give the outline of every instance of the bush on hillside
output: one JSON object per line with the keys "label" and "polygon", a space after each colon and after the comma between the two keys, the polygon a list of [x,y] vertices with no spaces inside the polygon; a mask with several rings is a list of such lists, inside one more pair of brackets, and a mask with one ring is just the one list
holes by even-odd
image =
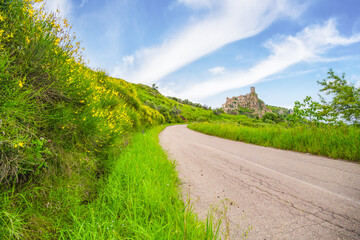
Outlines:
{"label": "bush on hillside", "polygon": [[[154,110],[142,105],[137,96],[137,92],[131,85],[122,80],[108,77],[103,71],[94,71],[85,66],[81,47],[75,36],[69,34],[71,29],[66,19],[62,19],[55,13],[47,14],[42,7],[38,10],[34,9],[31,1],[9,1],[1,0],[0,25],[0,74],[1,78],[0,91],[0,115],[1,129],[0,140],[2,161],[0,167],[1,174],[0,182],[2,186],[27,181],[33,176],[45,173],[50,169],[63,164],[63,151],[78,152],[84,152],[90,155],[98,155],[101,149],[111,146],[114,139],[142,126],[165,122],[163,116]],[[102,164],[97,161],[87,161],[90,169],[94,171]]]}

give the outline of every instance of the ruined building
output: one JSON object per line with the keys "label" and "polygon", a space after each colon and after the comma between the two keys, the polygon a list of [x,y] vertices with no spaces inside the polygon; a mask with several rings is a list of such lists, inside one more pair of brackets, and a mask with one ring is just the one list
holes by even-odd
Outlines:
{"label": "ruined building", "polygon": [[255,92],[255,87],[251,87],[250,89],[250,93],[236,97],[229,98],[227,97],[226,101],[222,106],[223,110],[227,113],[232,114],[244,114],[258,116],[260,119],[265,113],[269,112],[273,112],[268,108],[267,108],[264,102],[258,98],[258,96]]}

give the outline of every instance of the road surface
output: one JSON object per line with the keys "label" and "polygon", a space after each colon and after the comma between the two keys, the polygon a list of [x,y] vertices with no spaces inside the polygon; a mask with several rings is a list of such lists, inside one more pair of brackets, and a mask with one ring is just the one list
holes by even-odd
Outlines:
{"label": "road surface", "polygon": [[360,239],[360,164],[353,163],[305,154],[237,142],[206,135],[190,130],[185,125],[169,126],[160,135],[160,143],[172,159],[176,160],[184,198],[190,195],[190,201],[200,218],[205,218],[211,206],[215,215],[223,215],[224,219],[223,230],[224,235],[229,233],[230,239],[240,239],[247,234],[248,239]]}

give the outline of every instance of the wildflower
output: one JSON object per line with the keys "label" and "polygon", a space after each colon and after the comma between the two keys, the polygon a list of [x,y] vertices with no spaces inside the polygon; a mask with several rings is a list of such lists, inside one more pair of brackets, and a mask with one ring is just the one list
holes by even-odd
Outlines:
{"label": "wildflower", "polygon": [[29,7],[28,12],[31,17],[32,15],[33,17],[34,13],[31,7],[30,9]]}
{"label": "wildflower", "polygon": [[19,145],[21,147],[23,147],[24,143],[22,142],[20,142]]}
{"label": "wildflower", "polygon": [[16,144],[15,143],[14,148],[17,148],[19,146]]}
{"label": "wildflower", "polygon": [[28,37],[25,38],[27,39],[25,39],[28,44],[30,43],[30,41]]}
{"label": "wildflower", "polygon": [[0,21],[4,21],[4,17],[0,14]]}
{"label": "wildflower", "polygon": [[22,88],[24,83],[25,82],[21,81],[19,83],[20,88]]}

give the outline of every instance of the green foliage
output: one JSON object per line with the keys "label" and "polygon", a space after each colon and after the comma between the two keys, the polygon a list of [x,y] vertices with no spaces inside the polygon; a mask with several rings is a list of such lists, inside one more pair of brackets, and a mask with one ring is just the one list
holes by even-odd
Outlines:
{"label": "green foliage", "polygon": [[286,119],[287,117],[291,112],[289,109],[281,107],[266,105],[267,109],[268,107],[272,112],[276,114],[283,119]]}
{"label": "green foliage", "polygon": [[295,126],[290,128],[279,125],[273,125],[269,124],[263,125],[258,125],[258,127],[251,127],[233,123],[195,123],[188,125],[189,128],[203,133],[233,140],[284,149],[315,154],[335,158],[339,158],[359,162],[360,160],[360,129],[355,127],[343,126],[333,126],[324,124],[320,126],[305,125]]}
{"label": "green foliage", "polygon": [[322,87],[321,92],[324,92],[328,95],[332,95],[333,97],[331,101],[327,102],[322,98],[323,109],[323,113],[328,119],[337,121],[339,118],[351,123],[356,124],[360,124],[360,87],[356,88],[353,84],[348,83],[345,79],[345,73],[340,77],[335,74],[331,68],[328,73],[328,77],[318,82]]}
{"label": "green foliage", "polygon": [[0,239],[56,239],[61,237],[64,231],[75,224],[71,215],[78,211],[88,211],[87,205],[98,197],[100,181],[113,170],[107,166],[110,158],[129,141],[129,136],[138,130],[165,122],[164,116],[157,111],[142,104],[133,85],[122,80],[108,77],[103,71],[95,71],[86,67],[83,60],[80,45],[73,36],[69,35],[70,30],[66,19],[62,20],[55,14],[46,14],[42,8],[36,12],[33,8],[32,2],[19,0],[9,1],[0,0],[0,154],[1,158],[0,167]]}
{"label": "green foliage", "polygon": [[262,121],[264,122],[268,122],[268,121],[276,123],[282,122],[285,120],[278,115],[274,113],[264,113],[266,114],[262,117]]}
{"label": "green foliage", "polygon": [[322,120],[324,120],[323,115],[321,111],[321,107],[323,107],[317,102],[312,100],[311,96],[307,96],[303,101],[301,104],[299,101],[295,101],[295,105],[293,110],[295,114],[288,119],[298,120],[302,119],[302,120],[306,119],[307,120],[311,123],[311,122],[315,122],[316,123]]}
{"label": "green foliage", "polygon": [[348,83],[345,79],[345,73],[340,77],[335,74],[331,68],[328,73],[328,77],[318,82],[322,87],[321,92],[324,92],[332,97],[328,103],[320,94],[321,103],[312,100],[312,98],[308,96],[304,99],[302,103],[298,101],[295,102],[294,113],[292,116],[288,116],[288,120],[294,122],[303,121],[315,122],[313,123],[323,122],[340,124],[344,123],[342,121],[356,125],[360,125],[360,88],[356,88],[353,84]]}
{"label": "green foliage", "polygon": [[168,98],[176,101],[182,104],[184,104],[199,108],[202,108],[206,110],[210,110],[212,108],[207,106],[208,105],[203,105],[199,103],[194,103],[190,101],[187,99],[183,100],[175,97],[166,97]]}
{"label": "green foliage", "polygon": [[224,110],[221,108],[215,108],[217,109],[213,109],[213,114],[215,115],[219,115],[224,113]]}
{"label": "green foliage", "polygon": [[252,109],[246,108],[239,106],[237,110],[236,111],[235,109],[233,114],[239,114],[244,115],[249,117],[252,116],[253,112],[254,114],[254,110]]}
{"label": "green foliage", "polygon": [[162,148],[158,143],[158,135],[165,127],[159,127],[143,133],[139,133],[135,135],[130,146],[119,155],[114,156],[111,166],[113,170],[102,187],[98,198],[87,206],[88,211],[79,211],[71,213],[75,223],[73,228],[63,233],[61,238],[68,239],[217,239],[217,231],[210,222],[206,225],[197,219],[189,206],[184,207],[184,203],[179,197],[179,184],[174,162],[169,161]]}

